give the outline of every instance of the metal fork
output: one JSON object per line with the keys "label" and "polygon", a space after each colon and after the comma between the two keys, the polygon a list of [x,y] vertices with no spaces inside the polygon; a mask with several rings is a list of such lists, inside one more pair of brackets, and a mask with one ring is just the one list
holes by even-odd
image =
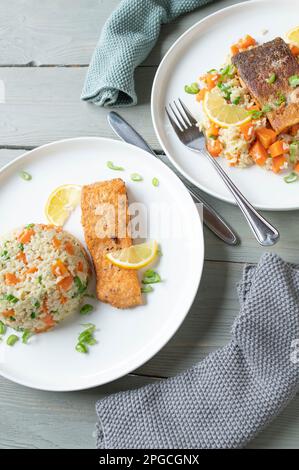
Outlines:
{"label": "metal fork", "polygon": [[242,212],[257,240],[262,246],[273,246],[279,239],[279,232],[258,212],[254,208],[235,185],[215,158],[210,155],[206,149],[206,139],[204,133],[198,127],[196,120],[179,97],[179,103],[175,102],[169,104],[169,109],[165,108],[169,120],[173,128],[181,142],[190,149],[204,155],[214,167],[234,197],[238,206]]}

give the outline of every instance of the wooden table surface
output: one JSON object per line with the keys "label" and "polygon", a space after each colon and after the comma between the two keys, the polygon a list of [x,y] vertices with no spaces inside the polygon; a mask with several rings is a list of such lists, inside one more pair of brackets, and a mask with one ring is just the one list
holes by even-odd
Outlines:
{"label": "wooden table surface", "polygon": [[[107,110],[80,101],[80,94],[90,58],[104,22],[120,1],[112,0],[2,0],[0,4],[0,84],[4,82],[6,93],[5,102],[0,104],[0,166],[5,164],[26,151],[54,140],[80,136],[96,136],[115,137],[106,122]],[[196,299],[182,327],[169,343],[151,360],[133,373],[108,385],[81,392],[65,393],[44,392],[28,389],[0,377],[0,448],[95,448],[94,432],[96,419],[94,407],[97,399],[111,393],[136,387],[171,376],[194,364],[216,349],[226,344],[230,338],[230,328],[239,308],[235,287],[245,263],[258,261],[264,250],[255,241],[237,208],[222,202],[208,198],[239,233],[243,243],[237,247],[226,246],[205,229],[205,263],[201,285]],[[230,0],[221,0],[165,25],[156,47],[136,73],[136,80],[139,103],[136,107],[121,110],[121,114],[128,119],[156,150],[160,149],[152,126],[150,110],[150,95],[153,78],[162,57],[174,41],[190,26],[213,11],[237,2]],[[250,445],[254,448],[299,448],[299,395],[279,417]],[[288,260],[299,263],[298,237],[298,212],[267,213],[272,222],[281,231],[281,240],[274,250]]]}

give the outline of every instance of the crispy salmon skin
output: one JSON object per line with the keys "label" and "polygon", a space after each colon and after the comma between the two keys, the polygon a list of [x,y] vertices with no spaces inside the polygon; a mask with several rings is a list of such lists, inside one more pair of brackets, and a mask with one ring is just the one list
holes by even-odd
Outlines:
{"label": "crispy salmon skin", "polygon": [[[235,65],[242,83],[249,91],[255,100],[262,107],[266,106],[271,106],[271,111],[266,114],[274,130],[279,133],[290,127],[299,123],[299,94],[298,90],[291,87],[289,83],[289,78],[294,75],[299,75],[299,62],[291,52],[287,44],[280,37],[274,40],[235,55],[232,59],[233,64]],[[269,83],[268,78],[275,75],[275,82]]]}
{"label": "crispy salmon skin", "polygon": [[140,285],[136,271],[120,268],[114,265],[106,258],[106,254],[110,251],[121,249],[132,245],[132,239],[127,233],[128,224],[130,219],[128,213],[128,203],[125,183],[120,179],[114,179],[108,181],[100,182],[85,186],[83,186],[81,199],[82,219],[86,243],[91,254],[95,266],[97,281],[97,295],[98,299],[115,307],[120,308],[127,308],[136,306],[142,304],[142,298]]}

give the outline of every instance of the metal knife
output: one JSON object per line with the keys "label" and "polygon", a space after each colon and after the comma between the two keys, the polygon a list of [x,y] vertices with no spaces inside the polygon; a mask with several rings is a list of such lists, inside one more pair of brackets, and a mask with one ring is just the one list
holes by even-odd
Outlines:
{"label": "metal knife", "polygon": [[[240,242],[238,237],[224,219],[218,214],[216,210],[199,195],[196,189],[182,176],[178,175],[194,199],[203,205],[203,222],[216,236],[229,245],[236,245]],[[159,157],[136,130],[116,112],[112,111],[107,115],[108,122],[113,130],[121,139],[150,153],[156,157],[159,158]],[[167,161],[167,165],[172,169],[171,164]]]}

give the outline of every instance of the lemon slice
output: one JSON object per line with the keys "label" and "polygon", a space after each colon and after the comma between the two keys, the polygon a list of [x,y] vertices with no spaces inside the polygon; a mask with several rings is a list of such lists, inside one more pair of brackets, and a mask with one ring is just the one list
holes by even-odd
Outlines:
{"label": "lemon slice", "polygon": [[296,27],[287,32],[286,37],[286,42],[290,43],[291,44],[297,45],[299,48],[299,26]]}
{"label": "lemon slice", "polygon": [[234,126],[239,126],[249,121],[250,121],[251,117],[247,110],[239,106],[226,103],[226,100],[216,93],[207,93],[205,97],[204,104],[204,110],[208,117],[212,122],[216,124],[220,127],[228,128]]}
{"label": "lemon slice", "polygon": [[46,204],[45,211],[46,216],[49,222],[57,226],[63,226],[69,217],[71,213],[78,205],[80,201],[81,195],[81,186],[72,184],[68,184],[59,187],[54,190],[50,195]]}
{"label": "lemon slice", "polygon": [[151,241],[136,245],[113,252],[108,253],[106,257],[115,265],[123,268],[136,270],[146,266],[154,260],[157,254],[158,250],[158,243],[155,241]]}

